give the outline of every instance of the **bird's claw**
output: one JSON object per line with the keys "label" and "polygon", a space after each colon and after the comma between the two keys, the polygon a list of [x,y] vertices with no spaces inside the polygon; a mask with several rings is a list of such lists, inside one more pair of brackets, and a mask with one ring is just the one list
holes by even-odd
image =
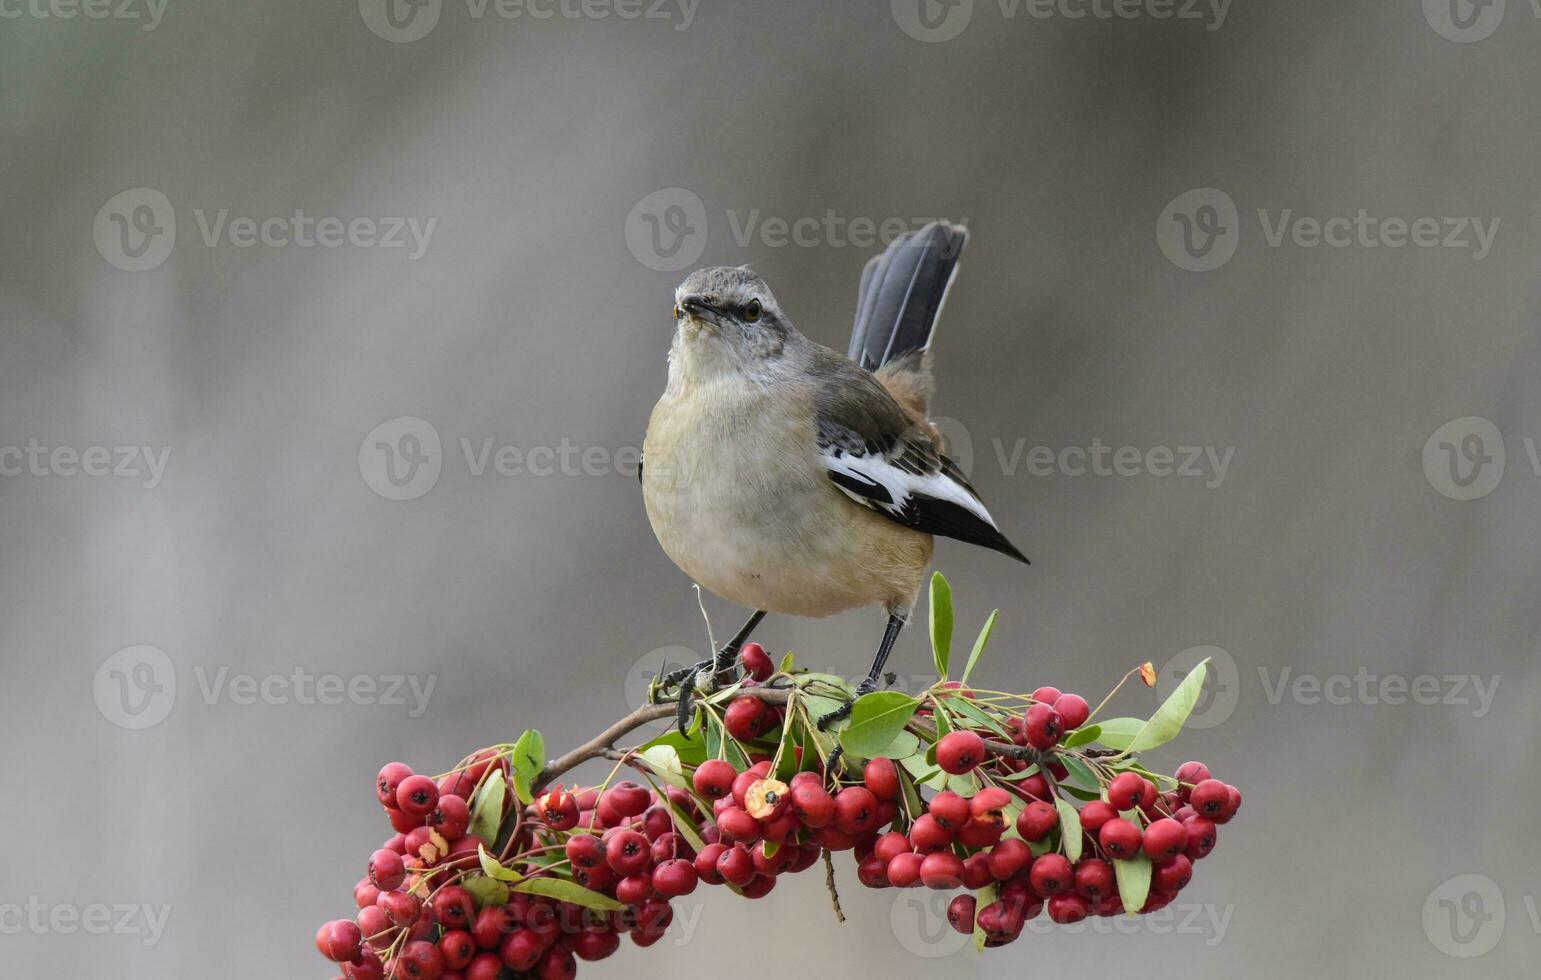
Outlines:
{"label": "bird's claw", "polygon": [[816,724],[820,731],[827,731],[830,726],[839,721],[849,717],[856,700],[865,695],[871,693],[877,689],[877,680],[869,676],[858,685],[852,698],[847,700],[838,708],[816,719]]}
{"label": "bird's claw", "polygon": [[694,700],[692,696],[697,690],[705,689],[708,693],[720,687],[728,672],[718,669],[720,660],[714,657],[689,666],[660,674],[653,684],[656,703],[664,703],[670,698],[669,691],[677,687],[678,691],[674,697],[677,706],[676,723],[681,734],[686,734],[693,719]]}

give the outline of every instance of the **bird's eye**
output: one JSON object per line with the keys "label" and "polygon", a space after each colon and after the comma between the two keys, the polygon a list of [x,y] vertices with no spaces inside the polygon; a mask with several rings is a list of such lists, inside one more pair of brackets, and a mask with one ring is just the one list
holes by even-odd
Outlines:
{"label": "bird's eye", "polygon": [[753,299],[743,308],[743,316],[746,321],[752,323],[758,321],[762,314],[762,307],[761,302],[757,299]]}

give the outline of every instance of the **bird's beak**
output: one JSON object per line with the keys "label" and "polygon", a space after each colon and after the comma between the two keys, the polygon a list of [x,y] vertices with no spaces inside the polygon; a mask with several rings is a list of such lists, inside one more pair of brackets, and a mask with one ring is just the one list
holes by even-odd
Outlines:
{"label": "bird's beak", "polygon": [[692,294],[679,299],[678,305],[686,317],[699,324],[714,328],[722,315],[717,308],[703,296],[698,294]]}

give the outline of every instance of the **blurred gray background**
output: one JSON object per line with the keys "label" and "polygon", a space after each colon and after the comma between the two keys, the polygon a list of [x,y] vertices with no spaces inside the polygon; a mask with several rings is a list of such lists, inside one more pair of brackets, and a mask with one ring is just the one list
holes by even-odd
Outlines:
{"label": "blurred gray background", "polygon": [[[432,3],[415,11],[366,2],[130,2],[101,20],[63,0],[6,0],[0,25],[0,597],[0,761],[11,799],[0,895],[0,972],[14,977],[326,977],[310,940],[317,923],[351,910],[351,888],[386,827],[370,794],[373,772],[394,757],[431,772],[532,725],[565,749],[625,711],[647,671],[707,644],[694,594],[651,537],[629,456],[664,380],[673,286],[696,265],[753,262],[804,333],[844,349],[860,266],[891,232],[933,216],[965,221],[974,234],[937,340],[941,413],[991,508],[1034,565],[944,542],[936,562],[954,582],[964,643],[992,607],[1003,612],[980,682],[1020,691],[1051,682],[1096,699],[1130,666],[1150,659],[1171,679],[1206,646],[1222,669],[1189,734],[1150,760],[1167,771],[1194,756],[1243,789],[1247,805],[1165,921],[1037,931],[980,959],[950,940],[923,895],[862,890],[840,860],[847,924],[835,924],[816,872],[755,903],[700,890],[661,944],[581,968],[595,978],[718,970],[757,980],[797,971],[901,977],[1063,973],[1216,977],[1520,975],[1541,956],[1536,902],[1538,556],[1537,127],[1540,21],[1525,0],[1370,3],[1134,3],[740,2]],[[881,631],[877,612],[812,622],[772,616],[758,638],[813,665],[859,673]],[[924,683],[924,631],[910,630],[894,655],[907,683]],[[1118,713],[1149,712],[1156,693],[1122,693]],[[1229,458],[1168,473],[1194,446]],[[707,598],[720,637],[743,613]],[[1076,453],[1110,446],[1099,476]]]}

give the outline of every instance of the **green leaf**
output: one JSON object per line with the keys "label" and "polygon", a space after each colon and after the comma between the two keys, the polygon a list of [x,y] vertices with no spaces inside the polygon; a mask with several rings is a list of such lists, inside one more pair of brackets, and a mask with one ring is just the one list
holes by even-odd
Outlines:
{"label": "green leaf", "polygon": [[779,666],[779,672],[790,674],[794,668],[795,664],[795,660],[794,653],[789,650],[782,659]]}
{"label": "green leaf", "polygon": [[1113,861],[1120,897],[1126,913],[1132,915],[1137,914],[1143,907],[1148,897],[1152,874],[1152,867],[1149,857],[1142,852],[1130,859]]}
{"label": "green leaf", "polygon": [[668,746],[674,749],[681,763],[693,767],[705,761],[707,757],[705,743],[702,738],[683,734],[672,728],[670,730],[644,744],[643,751],[658,746]]}
{"label": "green leaf", "polygon": [[948,676],[951,640],[953,628],[953,611],[950,585],[940,572],[934,572],[930,585],[930,627],[934,659],[940,677],[945,680]]}
{"label": "green leaf", "polygon": [[795,712],[789,711],[784,722],[781,741],[777,751],[778,760],[773,774],[776,779],[784,782],[788,781],[798,768],[796,748],[798,744],[798,725]]}
{"label": "green leaf", "polygon": [[605,911],[620,911],[626,909],[625,905],[601,893],[587,889],[569,880],[551,877],[527,879],[511,887],[514,892],[533,894]]}
{"label": "green leaf", "polygon": [[[988,905],[996,901],[999,895],[998,886],[991,884],[979,890],[976,894],[976,909],[982,910]],[[974,931],[974,944],[976,953],[982,953],[986,946],[986,935],[983,929],[977,924],[977,916]]]}
{"label": "green leaf", "polygon": [[1063,753],[1059,759],[1065,766],[1070,777],[1083,786],[1092,790],[1099,790],[1101,785],[1095,774],[1077,757]]}
{"label": "green leaf", "polygon": [[515,793],[521,803],[528,804],[534,801],[531,792],[531,783],[539,776],[545,765],[545,754],[543,738],[539,731],[529,728],[521,736],[514,746],[513,755]]}
{"label": "green leaf", "polygon": [[801,699],[806,708],[810,718],[816,721],[821,717],[837,710],[842,706],[843,702],[835,698],[811,694],[804,694]]}
{"label": "green leaf", "polygon": [[1096,800],[1100,800],[1101,796],[1098,792],[1082,789],[1078,787],[1062,783],[1060,786],[1061,791],[1085,802],[1090,802]]}
{"label": "green leaf", "polygon": [[741,772],[749,767],[748,760],[733,739],[725,738],[720,722],[715,716],[708,715],[706,726],[707,758],[725,758],[736,770]]}
{"label": "green leaf", "polygon": [[961,696],[955,696],[944,699],[949,709],[967,716],[978,724],[982,725],[1009,742],[1011,737],[998,721],[982,710],[969,699]]}
{"label": "green leaf", "polygon": [[483,873],[489,877],[500,881],[515,882],[521,880],[523,876],[509,868],[505,867],[491,856],[483,845],[478,846],[478,857]]}
{"label": "green leaf", "polygon": [[1054,801],[1059,817],[1062,840],[1067,858],[1073,864],[1080,859],[1083,843],[1083,833],[1077,809],[1067,801],[1057,797]]}
{"label": "green leaf", "polygon": [[920,742],[918,736],[906,730],[901,730],[885,748],[879,752],[878,756],[891,759],[900,759],[916,754],[919,750]]}
{"label": "green leaf", "polygon": [[867,694],[857,700],[852,708],[849,725],[840,733],[840,742],[848,754],[869,759],[886,748],[913,716],[920,702],[916,699],[896,691],[880,691]]}
{"label": "green leaf", "polygon": [[912,820],[925,812],[913,779],[908,772],[906,766],[900,766],[898,772],[904,806],[903,814]]}
{"label": "green leaf", "polygon": [[1109,748],[1122,751],[1126,749],[1145,724],[1145,720],[1129,717],[1122,717],[1105,720],[1097,724],[1100,729],[1098,741]]}
{"label": "green leaf", "polygon": [[1066,737],[1060,744],[1060,748],[1064,749],[1073,748],[1096,741],[1100,735],[1102,730],[1098,724],[1090,724],[1075,730]]}
{"label": "green leaf", "polygon": [[962,683],[967,683],[968,679],[984,651],[990,639],[999,612],[997,608],[990,615],[979,633],[967,662],[961,679]]}
{"label": "green leaf", "polygon": [[706,846],[694,821],[675,803],[665,796],[664,800],[669,807],[674,818],[674,829],[689,842],[692,847],[697,853]]}
{"label": "green leaf", "polygon": [[1210,658],[1206,658],[1192,670],[1139,731],[1125,751],[1133,753],[1146,751],[1170,741],[1178,735],[1201,695]]}
{"label": "green leaf", "polygon": [[657,775],[668,784],[683,789],[690,788],[684,776],[681,760],[676,749],[668,745],[655,745],[642,751],[639,755]]}
{"label": "green leaf", "polygon": [[947,774],[928,761],[924,756],[918,754],[901,760],[901,764],[912,776],[916,783],[938,790],[945,788]]}
{"label": "green leaf", "polygon": [[470,876],[460,882],[461,886],[472,895],[478,909],[507,904],[509,897],[509,888],[504,882],[481,876]]}
{"label": "green leaf", "polygon": [[495,840],[502,820],[504,804],[506,800],[506,783],[501,769],[494,769],[489,772],[477,794],[477,800],[472,813],[468,833],[488,841]]}

